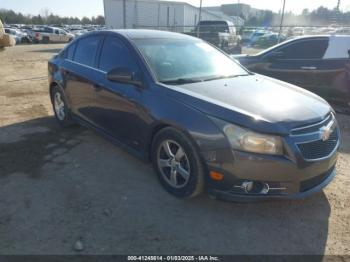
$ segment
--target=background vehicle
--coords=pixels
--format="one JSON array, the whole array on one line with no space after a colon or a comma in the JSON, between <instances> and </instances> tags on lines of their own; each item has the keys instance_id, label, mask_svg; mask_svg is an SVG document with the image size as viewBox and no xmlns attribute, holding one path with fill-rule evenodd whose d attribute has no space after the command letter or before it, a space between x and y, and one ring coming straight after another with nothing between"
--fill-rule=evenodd
<instances>
[{"instance_id":1,"label":"background vehicle","mask_svg":"<svg viewBox=\"0 0 350 262\"><path fill-rule=\"evenodd\" d=\"M200 38L216 46L225 51L229 52L229 50L234 48L241 40L240 36L237 35L235 27L233 23L229 21L224 21L219 20L215 21L201 21L197 26L193 33L186 33L188 34L197 37L197 32L199 32L199 38Z\"/></svg>"},{"instance_id":2,"label":"background vehicle","mask_svg":"<svg viewBox=\"0 0 350 262\"><path fill-rule=\"evenodd\" d=\"M32 36L34 37L34 41L36 42L49 43L65 43L69 42L74 39L74 35L60 28L50 27L45 27L41 28L38 28L33 30Z\"/></svg>"},{"instance_id":3,"label":"background vehicle","mask_svg":"<svg viewBox=\"0 0 350 262\"><path fill-rule=\"evenodd\" d=\"M259 38L260 38L267 34L270 34L271 32L264 29L260 30L256 30L253 32L251 34L246 42L247 45L250 46L251 46L255 45Z\"/></svg>"},{"instance_id":4,"label":"background vehicle","mask_svg":"<svg viewBox=\"0 0 350 262\"><path fill-rule=\"evenodd\" d=\"M32 38L26 33L17 29L7 28L5 28L5 32L8 34L12 35L15 39L17 44L22 43L30 43L32 42Z\"/></svg>"},{"instance_id":5,"label":"background vehicle","mask_svg":"<svg viewBox=\"0 0 350 262\"><path fill-rule=\"evenodd\" d=\"M255 41L253 45L255 47L263 48L267 48L275 45L278 44L278 33L267 33L269 34L265 34L260 37L258 37ZM280 37L280 42L282 42L286 40L286 36L282 35Z\"/></svg>"},{"instance_id":6,"label":"background vehicle","mask_svg":"<svg viewBox=\"0 0 350 262\"><path fill-rule=\"evenodd\" d=\"M94 129L119 145L147 160L151 159L160 181L166 190L177 197L189 197L199 195L204 189L204 184L214 194L227 198L264 198L268 197L287 198L301 198L320 190L330 182L335 175L336 152L339 145L339 129L333 113L328 103L316 95L286 83L251 73L216 48L197 38L175 33L147 30L122 30L89 33L76 39L49 62L50 95L57 121L66 128L76 121Z\"/></svg>"},{"instance_id":7,"label":"background vehicle","mask_svg":"<svg viewBox=\"0 0 350 262\"><path fill-rule=\"evenodd\" d=\"M256 55L249 55L233 56L243 65L253 72L269 76L275 78L300 86L313 92L319 95L331 103L339 112L350 112L350 36L307 36L297 38L290 40L266 50Z\"/></svg>"}]
</instances>

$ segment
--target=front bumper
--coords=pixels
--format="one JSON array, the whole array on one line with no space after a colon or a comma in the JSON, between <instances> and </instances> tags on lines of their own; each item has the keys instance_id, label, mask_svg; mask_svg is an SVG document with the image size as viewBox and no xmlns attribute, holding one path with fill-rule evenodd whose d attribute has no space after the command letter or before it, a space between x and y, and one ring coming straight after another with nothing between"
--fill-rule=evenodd
<instances>
[{"instance_id":1,"label":"front bumper","mask_svg":"<svg viewBox=\"0 0 350 262\"><path fill-rule=\"evenodd\" d=\"M267 194L263 195L263 194L258 195L238 194L233 193L230 191L225 191L214 189L209 189L209 193L219 199L227 201L243 202L247 202L261 200L283 199L292 200L296 200L305 198L320 191L325 187L332 181L336 174L335 168L333 168L330 173L328 177L325 178L325 180L316 186L306 191L297 193L285 194L274 194L276 195Z\"/></svg>"},{"instance_id":2,"label":"front bumper","mask_svg":"<svg viewBox=\"0 0 350 262\"><path fill-rule=\"evenodd\" d=\"M295 199L302 198L321 190L324 187L333 179L336 173L335 168L337 160L337 153L340 143L340 130L333 114L332 112L320 122L291 130L290 135L283 137L284 149L284 155L280 156L258 154L234 150L229 147L217 150L201 152L205 160L210 174L213 172L221 174L220 179L216 179L209 174L207 182L209 190L213 194L221 198L234 200L245 199L252 200L274 198Z\"/></svg>"},{"instance_id":3,"label":"front bumper","mask_svg":"<svg viewBox=\"0 0 350 262\"><path fill-rule=\"evenodd\" d=\"M219 198L236 200L277 199L294 199L303 198L319 191L331 182L336 173L335 167L337 160L337 154L338 144L333 153L327 157L316 161L308 161L300 157L289 158L284 156L269 156L236 151L230 149L216 150L215 153L204 154L207 164L208 170L223 174L223 179L219 181L215 181L209 177L207 183L210 193L215 195ZM248 192L241 187L245 182L252 182L256 184L267 185L268 191Z\"/></svg>"}]
</instances>

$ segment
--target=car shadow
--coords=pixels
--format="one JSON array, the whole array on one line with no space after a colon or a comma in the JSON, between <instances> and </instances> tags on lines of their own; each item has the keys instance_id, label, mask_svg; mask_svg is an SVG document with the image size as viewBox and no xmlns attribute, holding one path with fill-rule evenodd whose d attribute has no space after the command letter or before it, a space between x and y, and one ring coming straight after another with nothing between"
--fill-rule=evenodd
<instances>
[{"instance_id":1,"label":"car shadow","mask_svg":"<svg viewBox=\"0 0 350 262\"><path fill-rule=\"evenodd\" d=\"M76 138L83 130L82 128L78 127L66 130L59 130L56 123L52 117L46 117L0 128L0 145L1 149L0 154L0 163L2 163L2 169L0 173L0 177L8 175L15 172L24 173L34 178L38 178L41 176L40 169L45 163L49 163L51 160L49 156L55 152L62 150L63 152L67 152L79 144L80 141Z\"/></svg>"},{"instance_id":2,"label":"car shadow","mask_svg":"<svg viewBox=\"0 0 350 262\"><path fill-rule=\"evenodd\" d=\"M322 192L304 200L294 201L276 201L245 203L235 203L212 200L205 194L197 198L184 200L175 198L164 191L158 182L150 164L143 162L86 129L78 127L69 129L61 129L52 117L46 117L0 128L0 199L4 199L0 204L0 253L13 254L74 254L72 246L78 238L86 244L82 254L208 254L227 255L309 254L324 255L326 247L331 208L326 195Z\"/></svg>"},{"instance_id":3,"label":"car shadow","mask_svg":"<svg viewBox=\"0 0 350 262\"><path fill-rule=\"evenodd\" d=\"M55 49L45 49L33 50L29 52L40 53L58 53L63 49L57 48L53 48Z\"/></svg>"}]
</instances>

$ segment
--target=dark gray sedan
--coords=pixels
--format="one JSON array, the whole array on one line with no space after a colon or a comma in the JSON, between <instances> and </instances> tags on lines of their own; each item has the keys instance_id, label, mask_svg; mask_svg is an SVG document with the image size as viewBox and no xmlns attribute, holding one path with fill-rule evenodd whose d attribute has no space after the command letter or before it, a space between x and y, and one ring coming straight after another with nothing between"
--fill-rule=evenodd
<instances>
[{"instance_id":1,"label":"dark gray sedan","mask_svg":"<svg viewBox=\"0 0 350 262\"><path fill-rule=\"evenodd\" d=\"M335 175L335 167L339 142L339 131L333 110L322 98L290 84L251 73L220 51L199 39L180 34L146 30L94 31L75 40L49 62L50 95L57 121L64 127L79 123L94 129L115 143L144 159L152 161L161 183L167 191L178 197L193 197L207 189L213 194L226 199L257 198L294 198L303 197L320 190L330 182Z\"/></svg>"}]
</instances>

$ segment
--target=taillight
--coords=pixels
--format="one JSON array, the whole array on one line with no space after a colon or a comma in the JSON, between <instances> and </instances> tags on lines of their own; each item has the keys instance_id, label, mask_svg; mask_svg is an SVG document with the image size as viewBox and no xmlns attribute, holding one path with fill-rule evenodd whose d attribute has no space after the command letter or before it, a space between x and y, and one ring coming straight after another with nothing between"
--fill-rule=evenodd
<instances>
[{"instance_id":1,"label":"taillight","mask_svg":"<svg viewBox=\"0 0 350 262\"><path fill-rule=\"evenodd\" d=\"M37 31L35 34L35 38L39 38L40 35Z\"/></svg>"}]
</instances>

